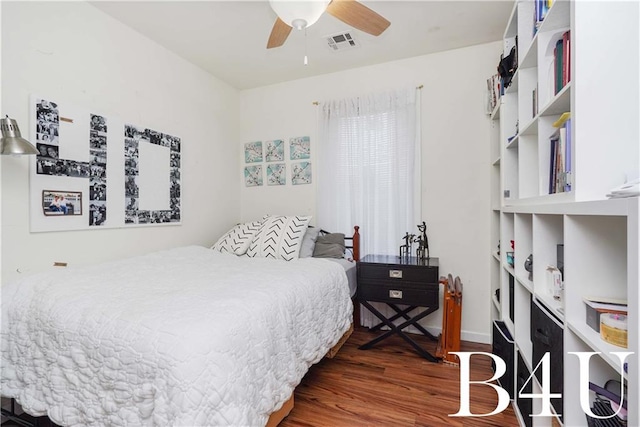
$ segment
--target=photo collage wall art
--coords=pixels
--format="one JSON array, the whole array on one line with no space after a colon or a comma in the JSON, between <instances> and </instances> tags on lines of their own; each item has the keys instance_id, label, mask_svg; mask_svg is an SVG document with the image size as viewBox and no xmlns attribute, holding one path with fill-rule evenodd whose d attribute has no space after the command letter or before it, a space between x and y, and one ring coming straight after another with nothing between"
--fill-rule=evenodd
<instances>
[{"instance_id":1,"label":"photo collage wall art","mask_svg":"<svg viewBox=\"0 0 640 427\"><path fill-rule=\"evenodd\" d=\"M271 140L250 142L244 144L244 157L245 161L244 174L245 187L262 186L265 181L262 173L266 174L266 183L270 186L281 186L287 184L287 169L290 169L290 181L292 185L310 184L312 180L312 172L310 158L310 140L308 136L290 138L288 146L290 163L287 167L284 140L279 139Z\"/></svg>"},{"instance_id":2,"label":"photo collage wall art","mask_svg":"<svg viewBox=\"0 0 640 427\"><path fill-rule=\"evenodd\" d=\"M126 124L125 128L124 151L125 164L124 168L125 178L125 224L143 224L180 222L180 138L149 129ZM168 163L169 177L169 203L162 209L149 209L141 206L140 199L140 179L140 152L146 143L169 150L169 157L165 156L161 163Z\"/></svg>"},{"instance_id":3,"label":"photo collage wall art","mask_svg":"<svg viewBox=\"0 0 640 427\"><path fill-rule=\"evenodd\" d=\"M181 220L180 205L180 138L149 129L130 125L114 116L96 114L84 108L31 96L32 136L39 152L32 161L32 176L30 180L31 220L31 231L56 231L118 227L136 225L179 224Z\"/></svg>"}]
</instances>

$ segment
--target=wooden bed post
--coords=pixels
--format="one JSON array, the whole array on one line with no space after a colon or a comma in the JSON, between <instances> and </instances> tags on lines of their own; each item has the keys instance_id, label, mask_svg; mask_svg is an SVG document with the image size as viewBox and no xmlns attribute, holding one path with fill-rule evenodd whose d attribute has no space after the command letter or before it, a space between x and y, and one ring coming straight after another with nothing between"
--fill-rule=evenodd
<instances>
[{"instance_id":1,"label":"wooden bed post","mask_svg":"<svg viewBox=\"0 0 640 427\"><path fill-rule=\"evenodd\" d=\"M353 258L356 262L360 260L360 241L359 226L355 225L354 228L353 241L352 239L353 247ZM360 317L360 305L356 297L352 298L353 308L353 327L359 327L361 322Z\"/></svg>"},{"instance_id":2,"label":"wooden bed post","mask_svg":"<svg viewBox=\"0 0 640 427\"><path fill-rule=\"evenodd\" d=\"M353 243L353 257L354 261L359 261L360 257L360 241L359 226L355 225L357 226L354 226Z\"/></svg>"}]
</instances>

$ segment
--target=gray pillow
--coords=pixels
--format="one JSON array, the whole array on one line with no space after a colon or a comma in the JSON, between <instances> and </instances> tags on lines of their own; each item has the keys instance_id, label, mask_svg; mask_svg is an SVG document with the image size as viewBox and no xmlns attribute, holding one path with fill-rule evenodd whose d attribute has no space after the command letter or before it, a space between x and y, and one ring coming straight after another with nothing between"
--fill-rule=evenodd
<instances>
[{"instance_id":1,"label":"gray pillow","mask_svg":"<svg viewBox=\"0 0 640 427\"><path fill-rule=\"evenodd\" d=\"M308 227L302 241L301 247L299 255L300 258L313 257L314 248L321 228L312 227Z\"/></svg>"},{"instance_id":2,"label":"gray pillow","mask_svg":"<svg viewBox=\"0 0 640 427\"><path fill-rule=\"evenodd\" d=\"M345 235L342 233L331 233L322 236L318 236L313 253L313 257L324 258L344 258L345 248Z\"/></svg>"}]
</instances>

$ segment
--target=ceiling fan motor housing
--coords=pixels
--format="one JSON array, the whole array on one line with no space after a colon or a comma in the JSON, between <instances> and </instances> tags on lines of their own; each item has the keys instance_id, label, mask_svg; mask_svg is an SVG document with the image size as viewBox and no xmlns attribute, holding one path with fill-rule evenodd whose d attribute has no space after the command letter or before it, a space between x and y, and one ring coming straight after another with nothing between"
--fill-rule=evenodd
<instances>
[{"instance_id":1,"label":"ceiling fan motor housing","mask_svg":"<svg viewBox=\"0 0 640 427\"><path fill-rule=\"evenodd\" d=\"M271 7L281 20L291 27L298 29L303 29L312 25L317 22L320 17L324 12L331 0L292 1L274 0L269 0Z\"/></svg>"}]
</instances>

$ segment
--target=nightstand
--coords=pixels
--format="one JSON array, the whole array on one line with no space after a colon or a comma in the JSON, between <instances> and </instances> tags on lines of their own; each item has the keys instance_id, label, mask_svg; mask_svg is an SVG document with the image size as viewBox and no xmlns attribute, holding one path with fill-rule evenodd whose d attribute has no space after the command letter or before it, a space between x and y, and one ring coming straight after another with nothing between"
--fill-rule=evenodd
<instances>
[{"instance_id":1,"label":"nightstand","mask_svg":"<svg viewBox=\"0 0 640 427\"><path fill-rule=\"evenodd\" d=\"M367 255L357 263L357 293L358 301L376 316L382 322L372 327L370 331L376 331L387 325L391 330L361 346L360 349L369 349L378 343L392 335L397 334L410 344L420 355L433 362L439 361L434 356L422 348L402 330L411 325L433 341L438 339L416 322L439 309L439 273L438 258L430 258L426 260L420 260L414 257L406 258L401 258L397 256L377 255ZM396 313L388 318L369 303L377 302L386 303ZM410 313L418 308L426 309L414 316ZM396 326L393 322L399 318L404 318L404 322ZM403 310L397 305L407 305Z\"/></svg>"}]
</instances>

